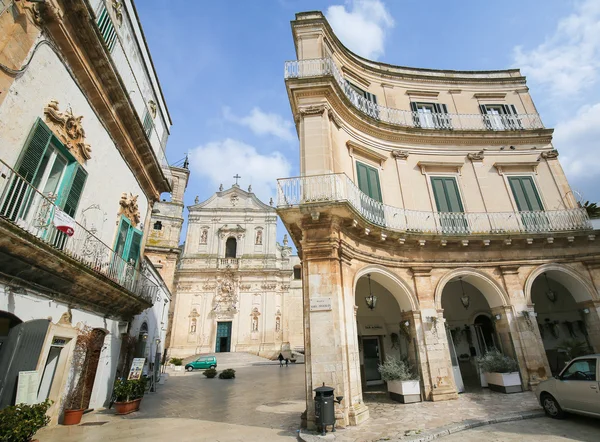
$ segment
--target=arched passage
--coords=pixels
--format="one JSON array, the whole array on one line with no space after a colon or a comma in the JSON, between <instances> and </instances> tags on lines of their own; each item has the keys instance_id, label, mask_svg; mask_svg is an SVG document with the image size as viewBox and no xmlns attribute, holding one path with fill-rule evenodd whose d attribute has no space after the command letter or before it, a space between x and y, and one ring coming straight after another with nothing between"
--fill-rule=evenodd
<instances>
[{"instance_id":1,"label":"arched passage","mask_svg":"<svg viewBox=\"0 0 600 442\"><path fill-rule=\"evenodd\" d=\"M594 309L586 308L586 303L593 301L593 289L588 281L572 269L561 265L550 264L538 267L529 277L526 286L526 296L537 314L537 322L546 355L552 374L555 375L562 370L567 362L574 357L593 352L594 344L598 338L592 333L591 337L589 331L595 327L589 327L591 321L598 320L597 314Z\"/></svg>"},{"instance_id":2,"label":"arched passage","mask_svg":"<svg viewBox=\"0 0 600 442\"><path fill-rule=\"evenodd\" d=\"M484 385L480 371L475 359L493 349L503 351L505 339L497 332L495 325L495 316L492 312L492 308L498 308L507 305L507 296L503 289L488 275L480 271L472 269L458 269L447 274L439 282L436 290L435 299L437 308L443 309L450 356L455 383L459 392L477 389Z\"/></svg>"},{"instance_id":3,"label":"arched passage","mask_svg":"<svg viewBox=\"0 0 600 442\"><path fill-rule=\"evenodd\" d=\"M367 266L356 274L354 287L355 301L357 307L356 314L362 383L364 387L383 384L378 368L387 356L392 357L414 359L411 353L411 342L405 331L407 327L402 327L403 317L407 312L418 309L418 302L407 284L400 278L384 268L375 266Z\"/></svg>"},{"instance_id":4,"label":"arched passage","mask_svg":"<svg viewBox=\"0 0 600 442\"><path fill-rule=\"evenodd\" d=\"M23 323L18 317L11 313L3 311L0 311L0 353L3 344L8 337L10 330L17 325Z\"/></svg>"}]
</instances>

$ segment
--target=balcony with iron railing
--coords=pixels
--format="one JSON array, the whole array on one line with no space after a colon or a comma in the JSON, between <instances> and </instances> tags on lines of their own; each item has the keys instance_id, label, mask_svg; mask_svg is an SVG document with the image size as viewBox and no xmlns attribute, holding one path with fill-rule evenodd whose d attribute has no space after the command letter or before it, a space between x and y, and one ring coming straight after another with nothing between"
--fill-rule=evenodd
<instances>
[{"instance_id":1,"label":"balcony with iron railing","mask_svg":"<svg viewBox=\"0 0 600 442\"><path fill-rule=\"evenodd\" d=\"M496 212L446 212L418 211L386 205L367 196L344 173L278 179L278 209L282 210L301 206L311 206L320 207L336 204L347 204L365 221L387 231L425 235L457 236L486 235L541 234L593 230L587 212L582 208L548 211Z\"/></svg>"},{"instance_id":2,"label":"balcony with iron railing","mask_svg":"<svg viewBox=\"0 0 600 442\"><path fill-rule=\"evenodd\" d=\"M146 270L126 261L113 249L104 243L97 235L94 229L90 230L68 216L55 204L56 196L43 194L0 159L0 272L14 281L20 280L49 291L59 298L64 295L71 304L78 301L85 307L114 314L128 315L137 313L151 306L159 288L146 276Z\"/></svg>"},{"instance_id":3,"label":"balcony with iron railing","mask_svg":"<svg viewBox=\"0 0 600 442\"><path fill-rule=\"evenodd\" d=\"M511 131L534 129L545 129L540 117L537 113L525 114L466 114L412 111L396 109L378 104L362 96L350 85L331 58L286 61L284 75L286 80L295 79L327 77L333 77L335 84L339 87L341 92L350 102L353 106L364 114L379 121L402 127L438 130Z\"/></svg>"}]
</instances>

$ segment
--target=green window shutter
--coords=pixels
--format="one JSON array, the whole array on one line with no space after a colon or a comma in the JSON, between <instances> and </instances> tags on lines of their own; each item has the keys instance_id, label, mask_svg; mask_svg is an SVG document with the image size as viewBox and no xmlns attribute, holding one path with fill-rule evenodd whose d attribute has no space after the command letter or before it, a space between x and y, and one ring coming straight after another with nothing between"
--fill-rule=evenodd
<instances>
[{"instance_id":1,"label":"green window shutter","mask_svg":"<svg viewBox=\"0 0 600 442\"><path fill-rule=\"evenodd\" d=\"M45 151L51 138L52 134L50 130L39 118L31 131L25 148L21 156L19 167L17 168L17 172L24 177L27 182L31 183L36 175Z\"/></svg>"},{"instance_id":2,"label":"green window shutter","mask_svg":"<svg viewBox=\"0 0 600 442\"><path fill-rule=\"evenodd\" d=\"M438 212L462 212L464 211L460 197L456 180L450 177L432 177L431 180L436 205Z\"/></svg>"},{"instance_id":3,"label":"green window shutter","mask_svg":"<svg viewBox=\"0 0 600 442\"><path fill-rule=\"evenodd\" d=\"M531 177L509 177L509 183L519 211L539 211L544 210L538 193L536 189L534 181Z\"/></svg>"},{"instance_id":4,"label":"green window shutter","mask_svg":"<svg viewBox=\"0 0 600 442\"><path fill-rule=\"evenodd\" d=\"M134 265L137 264L140 255L140 251L142 238L142 232L134 228L130 228L130 243L128 252L127 257L127 263L133 261Z\"/></svg>"},{"instance_id":5,"label":"green window shutter","mask_svg":"<svg viewBox=\"0 0 600 442\"><path fill-rule=\"evenodd\" d=\"M130 223L128 219L122 216L120 222L118 234L115 243L114 249L117 255L124 258L125 253L125 249L127 245L128 239L128 234L130 227Z\"/></svg>"},{"instance_id":6,"label":"green window shutter","mask_svg":"<svg viewBox=\"0 0 600 442\"><path fill-rule=\"evenodd\" d=\"M104 4L98 14L97 25L104 40L109 52L111 52L115 44L116 40L116 32L112 21Z\"/></svg>"},{"instance_id":7,"label":"green window shutter","mask_svg":"<svg viewBox=\"0 0 600 442\"><path fill-rule=\"evenodd\" d=\"M64 210L69 216L74 217L87 177L87 173L81 166L77 166L72 183L66 198L64 206Z\"/></svg>"},{"instance_id":8,"label":"green window shutter","mask_svg":"<svg viewBox=\"0 0 600 442\"><path fill-rule=\"evenodd\" d=\"M143 124L144 133L145 132L147 137L150 137L153 127L153 120L151 115L147 108L145 111L144 117Z\"/></svg>"},{"instance_id":9,"label":"green window shutter","mask_svg":"<svg viewBox=\"0 0 600 442\"><path fill-rule=\"evenodd\" d=\"M379 181L378 172L376 169L361 163L356 162L358 182L358 186L361 191L368 196L377 201L382 202L381 190Z\"/></svg>"}]
</instances>

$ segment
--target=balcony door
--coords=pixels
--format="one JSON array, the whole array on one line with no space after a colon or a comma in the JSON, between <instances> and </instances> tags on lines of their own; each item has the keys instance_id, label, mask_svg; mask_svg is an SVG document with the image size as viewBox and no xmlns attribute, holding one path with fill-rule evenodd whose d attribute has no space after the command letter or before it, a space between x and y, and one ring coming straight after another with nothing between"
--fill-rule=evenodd
<instances>
[{"instance_id":1,"label":"balcony door","mask_svg":"<svg viewBox=\"0 0 600 442\"><path fill-rule=\"evenodd\" d=\"M510 176L508 179L517 208L521 214L521 220L526 231L529 232L548 231L549 227L548 220L545 215L543 206L535 185L533 178L529 176Z\"/></svg>"},{"instance_id":2,"label":"balcony door","mask_svg":"<svg viewBox=\"0 0 600 442\"><path fill-rule=\"evenodd\" d=\"M116 256L113 261L113 275L123 284L128 281L134 282L133 271L137 266L140 256L140 251L143 233L132 225L130 220L122 215L120 222L114 248ZM125 265L130 263L130 267Z\"/></svg>"},{"instance_id":3,"label":"balcony door","mask_svg":"<svg viewBox=\"0 0 600 442\"><path fill-rule=\"evenodd\" d=\"M370 221L378 225L385 226L385 220L383 207L381 188L379 178L378 170L363 163L357 162L356 165L357 170L358 186L363 195L361 197L361 211L363 216Z\"/></svg>"},{"instance_id":4,"label":"balcony door","mask_svg":"<svg viewBox=\"0 0 600 442\"><path fill-rule=\"evenodd\" d=\"M439 222L443 233L452 234L463 234L468 233L468 227L457 183L455 177L430 177L439 218Z\"/></svg>"}]
</instances>

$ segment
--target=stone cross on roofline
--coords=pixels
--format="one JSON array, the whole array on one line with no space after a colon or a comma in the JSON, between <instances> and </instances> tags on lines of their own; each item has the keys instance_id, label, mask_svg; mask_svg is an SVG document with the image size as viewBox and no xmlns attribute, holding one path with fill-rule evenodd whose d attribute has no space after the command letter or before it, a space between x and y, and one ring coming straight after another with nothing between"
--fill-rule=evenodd
<instances>
[{"instance_id":1,"label":"stone cross on roofline","mask_svg":"<svg viewBox=\"0 0 600 442\"><path fill-rule=\"evenodd\" d=\"M237 174L236 175L232 177L236 179L235 187L236 186L238 186L238 179L242 177L238 175L240 174L235 173Z\"/></svg>"}]
</instances>

